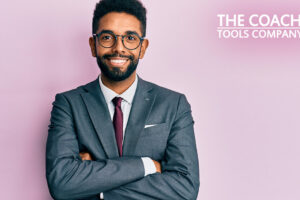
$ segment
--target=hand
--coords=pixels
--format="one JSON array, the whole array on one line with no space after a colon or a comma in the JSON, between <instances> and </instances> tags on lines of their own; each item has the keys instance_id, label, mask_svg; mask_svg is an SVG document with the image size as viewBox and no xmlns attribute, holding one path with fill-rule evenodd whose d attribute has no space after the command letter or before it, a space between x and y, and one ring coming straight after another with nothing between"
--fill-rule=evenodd
<instances>
[{"instance_id":1,"label":"hand","mask_svg":"<svg viewBox=\"0 0 300 200\"><path fill-rule=\"evenodd\" d=\"M154 160L153 161L154 163L156 168L156 172L161 173L161 164L158 162Z\"/></svg>"},{"instance_id":2,"label":"hand","mask_svg":"<svg viewBox=\"0 0 300 200\"><path fill-rule=\"evenodd\" d=\"M82 160L92 160L92 159L91 155L87 152L80 152L79 154Z\"/></svg>"}]
</instances>

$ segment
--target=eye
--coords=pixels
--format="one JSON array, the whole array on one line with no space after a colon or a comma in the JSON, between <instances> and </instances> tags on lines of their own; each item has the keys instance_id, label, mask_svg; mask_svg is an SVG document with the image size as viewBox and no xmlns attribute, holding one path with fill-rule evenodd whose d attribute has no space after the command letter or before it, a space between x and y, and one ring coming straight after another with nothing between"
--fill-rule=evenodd
<instances>
[{"instance_id":1,"label":"eye","mask_svg":"<svg viewBox=\"0 0 300 200\"><path fill-rule=\"evenodd\" d=\"M126 38L126 40L131 41L136 41L137 39L137 37L133 35L127 35Z\"/></svg>"},{"instance_id":2,"label":"eye","mask_svg":"<svg viewBox=\"0 0 300 200\"><path fill-rule=\"evenodd\" d=\"M103 35L101 38L101 40L111 40L112 38L112 36L108 35Z\"/></svg>"}]
</instances>

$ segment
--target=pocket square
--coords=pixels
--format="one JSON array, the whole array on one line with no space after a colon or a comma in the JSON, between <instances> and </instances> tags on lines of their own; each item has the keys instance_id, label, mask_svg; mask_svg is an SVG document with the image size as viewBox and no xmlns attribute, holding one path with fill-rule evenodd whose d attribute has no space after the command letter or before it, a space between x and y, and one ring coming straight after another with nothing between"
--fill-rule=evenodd
<instances>
[{"instance_id":1,"label":"pocket square","mask_svg":"<svg viewBox=\"0 0 300 200\"><path fill-rule=\"evenodd\" d=\"M152 124L148 125L144 125L146 126L143 128L147 128L152 127L158 125L156 124Z\"/></svg>"}]
</instances>

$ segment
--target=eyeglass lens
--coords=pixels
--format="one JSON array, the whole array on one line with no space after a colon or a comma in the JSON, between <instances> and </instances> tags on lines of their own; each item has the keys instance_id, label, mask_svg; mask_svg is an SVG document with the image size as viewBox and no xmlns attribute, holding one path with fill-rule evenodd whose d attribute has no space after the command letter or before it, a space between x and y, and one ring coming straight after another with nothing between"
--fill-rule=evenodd
<instances>
[{"instance_id":1,"label":"eyeglass lens","mask_svg":"<svg viewBox=\"0 0 300 200\"><path fill-rule=\"evenodd\" d=\"M122 36L123 38L123 45L128 49L136 49L140 44L140 39L137 35L133 34L130 34ZM114 34L108 33L102 33L98 38L98 42L99 42L101 46L108 48L109 48L115 45L116 41L116 37Z\"/></svg>"}]
</instances>

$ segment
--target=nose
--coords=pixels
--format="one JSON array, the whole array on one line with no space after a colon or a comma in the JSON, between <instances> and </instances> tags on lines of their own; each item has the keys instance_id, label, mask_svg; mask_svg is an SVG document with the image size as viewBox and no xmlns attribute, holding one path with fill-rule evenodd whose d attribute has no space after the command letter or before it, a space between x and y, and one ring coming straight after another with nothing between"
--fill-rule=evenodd
<instances>
[{"instance_id":1,"label":"nose","mask_svg":"<svg viewBox=\"0 0 300 200\"><path fill-rule=\"evenodd\" d=\"M122 37L121 35L117 35L116 38L115 44L112 48L113 52L121 54L125 53L125 48L122 41Z\"/></svg>"}]
</instances>

